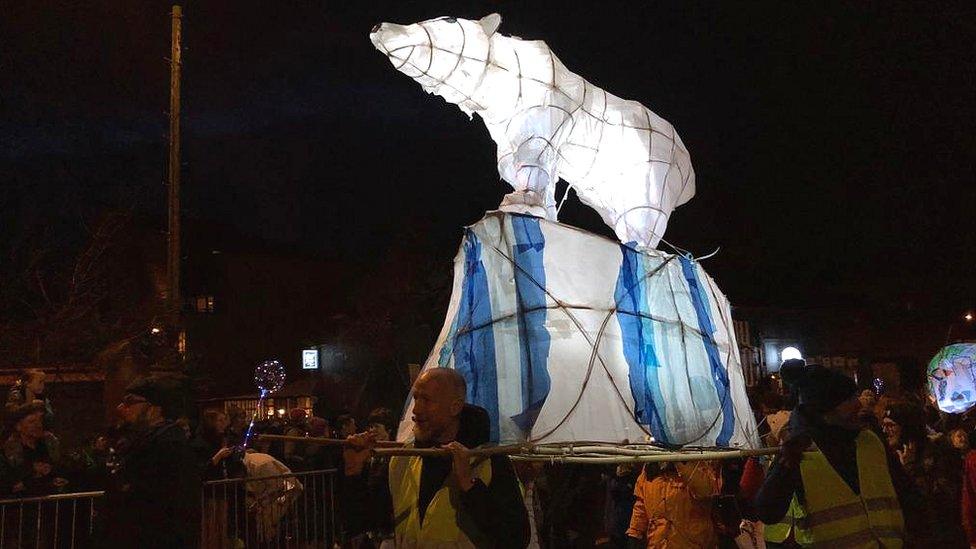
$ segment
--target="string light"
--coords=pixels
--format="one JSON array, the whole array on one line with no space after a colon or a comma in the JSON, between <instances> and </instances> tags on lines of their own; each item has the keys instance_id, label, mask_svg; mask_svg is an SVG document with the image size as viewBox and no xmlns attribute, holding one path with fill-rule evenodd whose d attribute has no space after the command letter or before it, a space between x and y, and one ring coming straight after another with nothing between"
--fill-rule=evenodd
<instances>
[{"instance_id":1,"label":"string light","mask_svg":"<svg viewBox=\"0 0 976 549\"><path fill-rule=\"evenodd\" d=\"M269 394L276 392L284 386L286 376L284 368L280 361L273 359L262 362L255 367L254 380L260 392L259 397L258 405L249 425L242 444L246 449L252 436L255 421L258 415L263 408L264 401ZM273 417L274 409L268 411L269 417Z\"/></svg>"},{"instance_id":2,"label":"string light","mask_svg":"<svg viewBox=\"0 0 976 549\"><path fill-rule=\"evenodd\" d=\"M254 380L259 390L263 393L275 393L283 387L286 375L284 368L280 361L276 360L268 360L259 364L255 369Z\"/></svg>"}]
</instances>

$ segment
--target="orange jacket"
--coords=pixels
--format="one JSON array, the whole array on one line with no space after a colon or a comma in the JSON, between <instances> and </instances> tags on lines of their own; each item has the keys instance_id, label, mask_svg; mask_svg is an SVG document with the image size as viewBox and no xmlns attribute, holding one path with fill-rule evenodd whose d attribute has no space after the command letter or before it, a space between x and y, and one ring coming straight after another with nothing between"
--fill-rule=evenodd
<instances>
[{"instance_id":1,"label":"orange jacket","mask_svg":"<svg viewBox=\"0 0 976 549\"><path fill-rule=\"evenodd\" d=\"M643 471L637 481L634 492L636 499L627 536L647 540L647 548L667 548L672 549L717 547L718 542L711 515L711 496L719 494L720 482L713 465L707 462L676 463L676 470L671 469L648 481Z\"/></svg>"}]
</instances>

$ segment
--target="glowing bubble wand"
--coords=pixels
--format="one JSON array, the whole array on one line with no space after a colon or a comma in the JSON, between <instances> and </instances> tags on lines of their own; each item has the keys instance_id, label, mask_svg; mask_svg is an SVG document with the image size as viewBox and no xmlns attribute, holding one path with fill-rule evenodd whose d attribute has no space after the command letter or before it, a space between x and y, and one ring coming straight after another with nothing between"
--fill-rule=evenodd
<instances>
[{"instance_id":1,"label":"glowing bubble wand","mask_svg":"<svg viewBox=\"0 0 976 549\"><path fill-rule=\"evenodd\" d=\"M260 392L258 403L243 440L242 448L246 449L251 439L256 418L263 409L263 404L266 397L270 394L278 391L283 387L286 375L282 364L277 360L268 360L256 365L254 379Z\"/></svg>"}]
</instances>

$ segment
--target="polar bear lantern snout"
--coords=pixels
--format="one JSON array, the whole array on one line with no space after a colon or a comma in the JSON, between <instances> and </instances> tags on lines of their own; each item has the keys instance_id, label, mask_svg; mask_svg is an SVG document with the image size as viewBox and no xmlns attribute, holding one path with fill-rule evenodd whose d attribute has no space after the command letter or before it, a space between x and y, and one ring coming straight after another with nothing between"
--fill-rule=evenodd
<instances>
[{"instance_id":1,"label":"polar bear lantern snout","mask_svg":"<svg viewBox=\"0 0 976 549\"><path fill-rule=\"evenodd\" d=\"M416 66L419 55L414 55L426 52L426 56L430 56L430 46L428 38L409 26L400 25L392 23L383 22L374 26L369 36L371 41L376 48L385 54L396 69L412 77L416 77L421 69Z\"/></svg>"}]
</instances>

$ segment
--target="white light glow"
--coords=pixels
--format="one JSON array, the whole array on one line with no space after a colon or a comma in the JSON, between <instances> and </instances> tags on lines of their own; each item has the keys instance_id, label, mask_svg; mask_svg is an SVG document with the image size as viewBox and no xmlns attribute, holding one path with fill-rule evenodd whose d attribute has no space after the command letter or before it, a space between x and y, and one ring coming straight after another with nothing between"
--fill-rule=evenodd
<instances>
[{"instance_id":1,"label":"white light glow","mask_svg":"<svg viewBox=\"0 0 976 549\"><path fill-rule=\"evenodd\" d=\"M803 357L800 351L795 347L790 346L783 349L781 353L781 361L784 362L788 360L798 359L802 359Z\"/></svg>"},{"instance_id":2,"label":"white light glow","mask_svg":"<svg viewBox=\"0 0 976 549\"><path fill-rule=\"evenodd\" d=\"M303 369L318 369L319 365L319 353L317 349L304 349L302 352L302 361Z\"/></svg>"}]
</instances>

